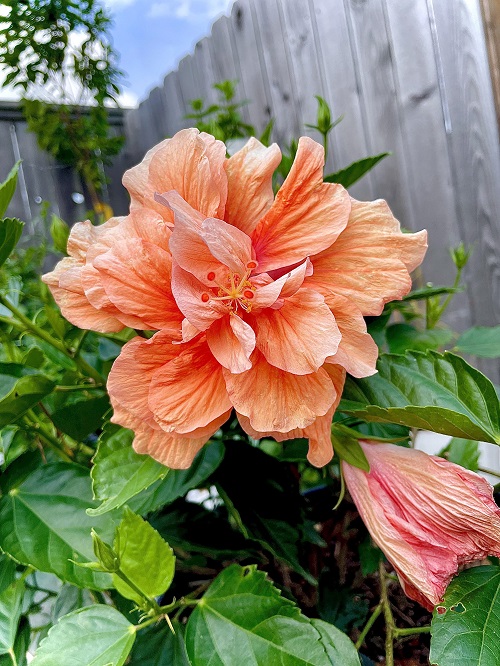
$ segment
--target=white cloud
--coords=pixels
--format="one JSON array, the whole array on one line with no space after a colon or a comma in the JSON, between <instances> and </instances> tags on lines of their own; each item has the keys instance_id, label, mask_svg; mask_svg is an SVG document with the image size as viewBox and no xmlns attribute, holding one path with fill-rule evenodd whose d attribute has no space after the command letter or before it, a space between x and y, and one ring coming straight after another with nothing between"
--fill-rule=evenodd
<instances>
[{"instance_id":1,"label":"white cloud","mask_svg":"<svg viewBox=\"0 0 500 666\"><path fill-rule=\"evenodd\" d=\"M131 5L138 1L136 0L104 0L104 5L109 9L114 10L118 10Z\"/></svg>"},{"instance_id":2,"label":"white cloud","mask_svg":"<svg viewBox=\"0 0 500 666\"><path fill-rule=\"evenodd\" d=\"M207 19L214 19L220 14L226 11L232 2L228 0L158 0L153 2L147 15L152 18L161 17L169 17L193 21Z\"/></svg>"}]
</instances>

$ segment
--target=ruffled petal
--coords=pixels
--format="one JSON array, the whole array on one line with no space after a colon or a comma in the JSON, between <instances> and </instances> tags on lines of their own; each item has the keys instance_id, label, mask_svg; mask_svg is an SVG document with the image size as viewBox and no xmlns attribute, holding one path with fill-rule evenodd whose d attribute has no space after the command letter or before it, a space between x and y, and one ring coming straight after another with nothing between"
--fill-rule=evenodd
<instances>
[{"instance_id":1,"label":"ruffled petal","mask_svg":"<svg viewBox=\"0 0 500 666\"><path fill-rule=\"evenodd\" d=\"M207 341L212 353L220 364L226 368L232 373L241 373L251 368L250 356L255 348L256 341L255 334L252 328L236 314L232 313L231 315L227 315L214 322L207 332Z\"/></svg>"},{"instance_id":2,"label":"ruffled petal","mask_svg":"<svg viewBox=\"0 0 500 666\"><path fill-rule=\"evenodd\" d=\"M263 432L275 431L287 433L297 428L304 428L313 423L317 416L325 415L336 399L336 390L327 372L321 368L316 372L306 375L295 375L279 369L269 364L257 349L251 356L252 368L240 374L233 374L224 368L224 375L229 396L233 405L238 412L249 419L250 424L256 431Z\"/></svg>"},{"instance_id":3,"label":"ruffled petal","mask_svg":"<svg viewBox=\"0 0 500 666\"><path fill-rule=\"evenodd\" d=\"M341 398L346 373L344 368L336 365L325 365L324 369L328 372L336 391L335 401L324 416L318 416L312 424L304 428L297 428L286 433L276 432L278 431L259 432L252 428L249 418L237 413L238 420L244 431L250 436L256 439L260 439L264 437L272 437L278 441L283 441L288 439L305 438L309 439L309 450L307 456L310 463L317 467L321 467L327 464L333 457L333 451L331 439L331 426L334 413Z\"/></svg>"},{"instance_id":4,"label":"ruffled petal","mask_svg":"<svg viewBox=\"0 0 500 666\"><path fill-rule=\"evenodd\" d=\"M310 289L301 289L285 301L283 307L275 310L270 308L260 312L258 316L252 318L252 324L255 328L258 348L270 364L285 371L299 375L304 375L315 372L322 366L326 358L337 352L341 336L333 314L320 294Z\"/></svg>"},{"instance_id":5,"label":"ruffled petal","mask_svg":"<svg viewBox=\"0 0 500 666\"><path fill-rule=\"evenodd\" d=\"M208 329L214 321L228 314L228 308L220 302L213 299L213 294L195 277L191 273L184 270L174 263L172 273L172 291L178 307L189 323L199 331L204 331Z\"/></svg>"},{"instance_id":6,"label":"ruffled petal","mask_svg":"<svg viewBox=\"0 0 500 666\"><path fill-rule=\"evenodd\" d=\"M100 274L103 287L111 302L124 314L138 317L143 323L141 328L150 329L166 329L173 336L181 336L182 315L174 299L171 288L172 263L170 254L156 245L140 239L127 239L114 244L112 249L94 259L93 264Z\"/></svg>"},{"instance_id":7,"label":"ruffled petal","mask_svg":"<svg viewBox=\"0 0 500 666\"><path fill-rule=\"evenodd\" d=\"M267 148L255 138L251 137L245 146L224 162L228 181L228 193L224 220L250 235L259 221L272 205L274 198L272 183L272 177L281 160L281 151L276 143Z\"/></svg>"},{"instance_id":8,"label":"ruffled petal","mask_svg":"<svg viewBox=\"0 0 500 666\"><path fill-rule=\"evenodd\" d=\"M266 271L291 265L327 248L335 241L347 224L350 208L350 197L342 186L323 182L324 149L310 138L302 137L299 141L299 146L291 171L280 189L272 206L256 226L252 238L260 271Z\"/></svg>"},{"instance_id":9,"label":"ruffled petal","mask_svg":"<svg viewBox=\"0 0 500 666\"><path fill-rule=\"evenodd\" d=\"M359 202L353 199L348 224L335 243L319 254L311 257L314 268L314 274L306 280L307 284L323 292L332 291L349 299L358 306L364 316L380 315L386 302L402 298L412 288L409 272L422 262L427 246L427 233L423 231L413 234L403 234L400 230L400 225L391 212L385 201Z\"/></svg>"},{"instance_id":10,"label":"ruffled petal","mask_svg":"<svg viewBox=\"0 0 500 666\"><path fill-rule=\"evenodd\" d=\"M213 218L209 218L202 223L201 236L213 256L232 271L241 275L245 274L248 268L247 265L252 259L252 246L251 239L245 233L223 221Z\"/></svg>"},{"instance_id":11,"label":"ruffled petal","mask_svg":"<svg viewBox=\"0 0 500 666\"><path fill-rule=\"evenodd\" d=\"M196 339L177 348L177 356L173 362L167 364L154 373L149 392L149 406L157 422L166 432L189 433L210 423L232 408L225 385L220 364L215 360L205 340Z\"/></svg>"},{"instance_id":12,"label":"ruffled petal","mask_svg":"<svg viewBox=\"0 0 500 666\"><path fill-rule=\"evenodd\" d=\"M336 354L326 359L327 362L342 365L352 376L360 378L376 374L376 364L378 356L378 348L374 340L367 332L366 323L359 309L349 299L333 294L325 295L325 301L333 313L342 337Z\"/></svg>"},{"instance_id":13,"label":"ruffled petal","mask_svg":"<svg viewBox=\"0 0 500 666\"><path fill-rule=\"evenodd\" d=\"M171 224L174 220L172 211L154 199L155 192L162 194L170 190L175 190L195 209L207 217L223 217L227 193L227 178L224 168L226 149L224 144L207 134L191 128L179 132L170 139L163 142L150 151L141 164L125 173L123 183L131 195L131 210L142 206L155 210L167 221Z\"/></svg>"}]
</instances>

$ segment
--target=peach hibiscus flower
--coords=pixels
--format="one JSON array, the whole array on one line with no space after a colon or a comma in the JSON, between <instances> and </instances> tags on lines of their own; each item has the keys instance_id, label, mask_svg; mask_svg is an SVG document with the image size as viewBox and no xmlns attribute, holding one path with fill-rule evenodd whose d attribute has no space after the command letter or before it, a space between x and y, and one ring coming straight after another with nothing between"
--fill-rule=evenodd
<instances>
[{"instance_id":1,"label":"peach hibiscus flower","mask_svg":"<svg viewBox=\"0 0 500 666\"><path fill-rule=\"evenodd\" d=\"M138 336L124 346L110 373L108 387L114 410L113 421L135 430L134 448L174 468L187 468L198 450L228 418L233 407L244 430L253 437L272 436L279 440L296 437L309 438L309 460L319 467L333 456L330 434L331 419L342 392L346 371L360 378L374 373L378 347L367 333L363 315L379 315L387 301L403 297L411 287L409 272L421 263L426 249L426 232L404 234L384 201L365 203L352 200L341 185L323 183L324 150L310 138L301 137L293 167L275 198L271 178L282 157L278 146L265 147L253 137L239 152L227 159L225 144L193 129L182 131L149 151L142 162L124 175L124 183L131 195L131 215L94 229L88 221L74 226L68 245L69 256L44 278L67 319L76 325L100 331L115 331L125 326L157 332L148 340Z\"/></svg>"},{"instance_id":2,"label":"peach hibiscus flower","mask_svg":"<svg viewBox=\"0 0 500 666\"><path fill-rule=\"evenodd\" d=\"M500 557L500 511L492 497L493 489L484 478L457 465L418 450L387 444L360 442L370 465L369 474L344 462L342 467L347 486L361 516L376 543L383 551L395 569L406 594L430 610L441 601L448 584L461 565L482 559L489 555Z\"/></svg>"}]
</instances>

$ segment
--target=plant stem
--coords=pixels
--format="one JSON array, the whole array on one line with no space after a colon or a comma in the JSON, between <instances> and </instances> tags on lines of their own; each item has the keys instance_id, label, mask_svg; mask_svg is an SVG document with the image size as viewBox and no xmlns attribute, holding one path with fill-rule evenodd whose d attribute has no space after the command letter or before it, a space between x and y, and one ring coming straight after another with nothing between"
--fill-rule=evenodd
<instances>
[{"instance_id":1,"label":"plant stem","mask_svg":"<svg viewBox=\"0 0 500 666\"><path fill-rule=\"evenodd\" d=\"M381 613L383 609L382 602L379 603L374 610L362 631L358 639L355 644L356 649L359 650L363 644L366 637L376 620Z\"/></svg>"},{"instance_id":2,"label":"plant stem","mask_svg":"<svg viewBox=\"0 0 500 666\"><path fill-rule=\"evenodd\" d=\"M394 655L393 650L394 632L396 628L389 601L386 580L386 573L384 563L382 560L379 565L380 589L381 604L383 610L386 627L385 651L386 655L386 666L394 666Z\"/></svg>"},{"instance_id":3,"label":"plant stem","mask_svg":"<svg viewBox=\"0 0 500 666\"><path fill-rule=\"evenodd\" d=\"M429 633L431 630L431 625L421 627L401 628L395 628L393 633L395 638L399 638L407 636L416 635L423 633Z\"/></svg>"},{"instance_id":4,"label":"plant stem","mask_svg":"<svg viewBox=\"0 0 500 666\"><path fill-rule=\"evenodd\" d=\"M100 384L105 384L104 378L80 356L74 357L69 351L64 344L55 338L35 324L27 317L15 306L8 301L4 296L0 294L0 303L9 309L19 322L23 324L25 329L30 331L36 336L43 340L73 360L76 365L82 373L90 377Z\"/></svg>"},{"instance_id":5,"label":"plant stem","mask_svg":"<svg viewBox=\"0 0 500 666\"><path fill-rule=\"evenodd\" d=\"M117 576L128 586L142 599L144 600L144 610L149 611L153 611L156 617L160 616L162 612L159 606L155 600L151 598L146 595L136 586L134 582L129 579L119 568L116 572L112 572Z\"/></svg>"},{"instance_id":6,"label":"plant stem","mask_svg":"<svg viewBox=\"0 0 500 666\"><path fill-rule=\"evenodd\" d=\"M54 389L54 391L59 392L81 391L86 390L95 390L104 388L104 385L100 384L82 384L84 385L67 386L57 385Z\"/></svg>"},{"instance_id":7,"label":"plant stem","mask_svg":"<svg viewBox=\"0 0 500 666\"><path fill-rule=\"evenodd\" d=\"M35 433L40 439L44 441L47 446L57 454L60 458L66 462L73 462L72 458L65 452L59 440L54 437L37 418L32 410L29 410L23 418L24 422L28 429Z\"/></svg>"}]
</instances>

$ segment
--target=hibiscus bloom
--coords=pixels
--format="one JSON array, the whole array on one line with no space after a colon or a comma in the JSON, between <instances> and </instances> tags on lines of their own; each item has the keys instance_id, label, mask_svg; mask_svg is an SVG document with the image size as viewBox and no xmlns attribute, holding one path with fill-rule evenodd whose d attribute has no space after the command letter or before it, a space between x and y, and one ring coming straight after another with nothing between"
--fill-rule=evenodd
<instances>
[{"instance_id":1,"label":"hibiscus bloom","mask_svg":"<svg viewBox=\"0 0 500 666\"><path fill-rule=\"evenodd\" d=\"M266 148L254 138L229 159L224 144L209 135L186 129L149 151L142 162L123 176L131 197L131 215L94 229L88 222L74 225L68 245L69 255L45 278L67 319L80 327L103 331L116 331L124 326L157 331L149 340L139 337L126 344L110 372L108 387L114 410L114 421L135 430L134 448L172 467L187 468L198 450L226 420L234 407L244 430L253 437L272 436L279 440L300 436L310 439L309 460L317 466L325 465L333 455L330 436L331 419L342 392L346 371L360 378L374 373L378 347L367 333L363 315L379 315L387 301L402 298L411 288L409 272L421 263L426 249L426 232L404 234L384 201L366 203L353 200L342 186L323 182L324 149L310 138L301 137L293 167L275 198L271 178L282 157L277 145Z\"/></svg>"},{"instance_id":2,"label":"hibiscus bloom","mask_svg":"<svg viewBox=\"0 0 500 666\"><path fill-rule=\"evenodd\" d=\"M389 444L379 444L372 442L360 442L370 465L369 474L342 461L344 477L352 498L375 543L380 547L395 570L406 594L430 610L441 602L447 586L461 565L479 560L489 555L500 557L500 511L492 497L493 489L484 478L444 459L416 450Z\"/></svg>"}]
</instances>

